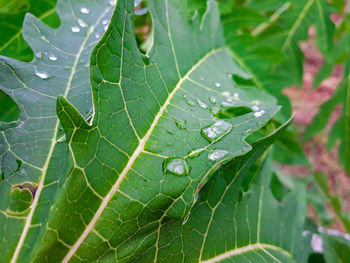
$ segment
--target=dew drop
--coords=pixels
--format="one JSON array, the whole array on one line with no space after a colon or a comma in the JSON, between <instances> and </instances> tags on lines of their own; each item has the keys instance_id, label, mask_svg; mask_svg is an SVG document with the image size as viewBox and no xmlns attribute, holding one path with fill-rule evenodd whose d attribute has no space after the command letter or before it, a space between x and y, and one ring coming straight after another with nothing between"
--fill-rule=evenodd
<instances>
[{"instance_id":1,"label":"dew drop","mask_svg":"<svg viewBox=\"0 0 350 263\"><path fill-rule=\"evenodd\" d=\"M105 25L104 27L104 31L107 31L108 27L108 25Z\"/></svg>"},{"instance_id":2,"label":"dew drop","mask_svg":"<svg viewBox=\"0 0 350 263\"><path fill-rule=\"evenodd\" d=\"M186 130L186 121L182 120L176 120L175 123L177 127L181 130Z\"/></svg>"},{"instance_id":3,"label":"dew drop","mask_svg":"<svg viewBox=\"0 0 350 263\"><path fill-rule=\"evenodd\" d=\"M244 132L249 133L253 130L252 129L248 129Z\"/></svg>"},{"instance_id":4,"label":"dew drop","mask_svg":"<svg viewBox=\"0 0 350 263\"><path fill-rule=\"evenodd\" d=\"M87 8L84 7L80 8L80 12L84 14L89 14L90 12L91 11Z\"/></svg>"},{"instance_id":5,"label":"dew drop","mask_svg":"<svg viewBox=\"0 0 350 263\"><path fill-rule=\"evenodd\" d=\"M186 100L187 105L191 106L192 107L196 106L195 105L195 103L191 100Z\"/></svg>"},{"instance_id":6,"label":"dew drop","mask_svg":"<svg viewBox=\"0 0 350 263\"><path fill-rule=\"evenodd\" d=\"M215 82L215 86L217 87L221 87L221 84L219 82Z\"/></svg>"},{"instance_id":7,"label":"dew drop","mask_svg":"<svg viewBox=\"0 0 350 263\"><path fill-rule=\"evenodd\" d=\"M211 142L220 138L221 137L225 136L233 127L233 125L229 123L222 120L219 120L214 123L204 128L202 128L201 132L202 136L210 142Z\"/></svg>"},{"instance_id":8,"label":"dew drop","mask_svg":"<svg viewBox=\"0 0 350 263\"><path fill-rule=\"evenodd\" d=\"M106 25L110 22L107 20L103 20L102 23L104 25Z\"/></svg>"},{"instance_id":9,"label":"dew drop","mask_svg":"<svg viewBox=\"0 0 350 263\"><path fill-rule=\"evenodd\" d=\"M261 111L257 111L254 113L254 117L257 118L263 116L265 112L264 110L259 110Z\"/></svg>"},{"instance_id":10,"label":"dew drop","mask_svg":"<svg viewBox=\"0 0 350 263\"><path fill-rule=\"evenodd\" d=\"M239 98L239 94L238 93L234 93L234 98L238 99Z\"/></svg>"},{"instance_id":11,"label":"dew drop","mask_svg":"<svg viewBox=\"0 0 350 263\"><path fill-rule=\"evenodd\" d=\"M211 114L214 115L218 114L220 110L219 107L211 107L210 110Z\"/></svg>"},{"instance_id":12,"label":"dew drop","mask_svg":"<svg viewBox=\"0 0 350 263\"><path fill-rule=\"evenodd\" d=\"M211 152L210 152L208 156L209 160L214 161L215 161L219 160L223 158L230 153L227 150L223 149L217 149L215 150Z\"/></svg>"},{"instance_id":13,"label":"dew drop","mask_svg":"<svg viewBox=\"0 0 350 263\"><path fill-rule=\"evenodd\" d=\"M205 109L208 108L207 104L197 98L197 100L196 98L197 103L200 107Z\"/></svg>"},{"instance_id":14,"label":"dew drop","mask_svg":"<svg viewBox=\"0 0 350 263\"><path fill-rule=\"evenodd\" d=\"M227 73L227 77L230 78L232 78L233 75L231 73Z\"/></svg>"},{"instance_id":15,"label":"dew drop","mask_svg":"<svg viewBox=\"0 0 350 263\"><path fill-rule=\"evenodd\" d=\"M36 75L37 76L42 79L48 79L48 77L47 73L41 72L37 72L35 73Z\"/></svg>"},{"instance_id":16,"label":"dew drop","mask_svg":"<svg viewBox=\"0 0 350 263\"><path fill-rule=\"evenodd\" d=\"M78 22L81 27L84 28L88 27L88 24L84 21L80 19L78 19Z\"/></svg>"},{"instance_id":17,"label":"dew drop","mask_svg":"<svg viewBox=\"0 0 350 263\"><path fill-rule=\"evenodd\" d=\"M116 0L109 0L109 5L114 6L112 5L116 5Z\"/></svg>"},{"instance_id":18,"label":"dew drop","mask_svg":"<svg viewBox=\"0 0 350 263\"><path fill-rule=\"evenodd\" d=\"M252 105L252 110L255 111L259 111L259 107L254 105L253 107Z\"/></svg>"},{"instance_id":19,"label":"dew drop","mask_svg":"<svg viewBox=\"0 0 350 263\"><path fill-rule=\"evenodd\" d=\"M225 97L231 97L231 96L230 92L226 91L222 92L222 95Z\"/></svg>"},{"instance_id":20,"label":"dew drop","mask_svg":"<svg viewBox=\"0 0 350 263\"><path fill-rule=\"evenodd\" d=\"M71 31L75 33L76 33L80 32L80 28L77 26L73 26L72 28L71 26Z\"/></svg>"},{"instance_id":21,"label":"dew drop","mask_svg":"<svg viewBox=\"0 0 350 263\"><path fill-rule=\"evenodd\" d=\"M37 52L36 54L35 52L35 57L40 60L42 59L42 52Z\"/></svg>"},{"instance_id":22,"label":"dew drop","mask_svg":"<svg viewBox=\"0 0 350 263\"><path fill-rule=\"evenodd\" d=\"M99 33L95 33L95 38L98 39L100 38L100 34Z\"/></svg>"},{"instance_id":23,"label":"dew drop","mask_svg":"<svg viewBox=\"0 0 350 263\"><path fill-rule=\"evenodd\" d=\"M57 61L57 57L54 55L50 55L49 58L49 60L53 61Z\"/></svg>"},{"instance_id":24,"label":"dew drop","mask_svg":"<svg viewBox=\"0 0 350 263\"><path fill-rule=\"evenodd\" d=\"M165 173L171 173L180 176L188 175L188 168L186 163L184 159L180 158L169 158L165 159L163 164L164 172Z\"/></svg>"},{"instance_id":25,"label":"dew drop","mask_svg":"<svg viewBox=\"0 0 350 263\"><path fill-rule=\"evenodd\" d=\"M216 102L216 98L214 96L210 96L212 97L209 97L209 101L213 104L217 103Z\"/></svg>"}]
</instances>

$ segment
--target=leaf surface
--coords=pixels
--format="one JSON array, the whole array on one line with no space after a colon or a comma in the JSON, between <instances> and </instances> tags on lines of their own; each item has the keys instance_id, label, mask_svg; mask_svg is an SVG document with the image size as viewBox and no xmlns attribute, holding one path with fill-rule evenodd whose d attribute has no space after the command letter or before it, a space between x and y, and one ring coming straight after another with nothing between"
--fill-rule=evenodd
<instances>
[{"instance_id":1,"label":"leaf surface","mask_svg":"<svg viewBox=\"0 0 350 263\"><path fill-rule=\"evenodd\" d=\"M86 122L81 114L63 96L58 99L57 112L65 132L69 149L67 178L53 201L46 227L42 227L40 235L44 238L34 244L30 257L19 258L41 262L71 261L80 260L97 261L101 255L110 251L118 251L118 259L131 257L140 248L145 249L157 239L156 232L161 223L161 218L182 220L188 213L199 190L210 178L220 165L251 150L251 146L244 141L245 137L262 127L279 109L271 98L254 87L243 88L233 81L232 74L245 76L224 45L216 2L210 1L202 17L190 18L188 11L181 0L156 0L148 2L154 25L154 38L152 48L146 57L138 49L133 29L133 1L119 0L108 30L93 52L91 58L91 78L94 107L94 116L91 124ZM55 178L55 170L50 170L46 177Z\"/></svg>"}]
</instances>

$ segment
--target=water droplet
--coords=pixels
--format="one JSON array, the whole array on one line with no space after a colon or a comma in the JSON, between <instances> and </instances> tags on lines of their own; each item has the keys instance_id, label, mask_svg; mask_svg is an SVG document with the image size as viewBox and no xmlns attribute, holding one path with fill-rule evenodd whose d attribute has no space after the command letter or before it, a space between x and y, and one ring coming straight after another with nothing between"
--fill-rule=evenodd
<instances>
[{"instance_id":1,"label":"water droplet","mask_svg":"<svg viewBox=\"0 0 350 263\"><path fill-rule=\"evenodd\" d=\"M199 79L203 81L204 79L202 76L198 77L201 78Z\"/></svg>"},{"instance_id":2,"label":"water droplet","mask_svg":"<svg viewBox=\"0 0 350 263\"><path fill-rule=\"evenodd\" d=\"M116 0L109 0L109 3L111 6L116 5Z\"/></svg>"},{"instance_id":3,"label":"water droplet","mask_svg":"<svg viewBox=\"0 0 350 263\"><path fill-rule=\"evenodd\" d=\"M255 118L263 116L265 112L264 110L259 110L261 111L257 111L254 113L254 117L257 117Z\"/></svg>"},{"instance_id":4,"label":"water droplet","mask_svg":"<svg viewBox=\"0 0 350 263\"><path fill-rule=\"evenodd\" d=\"M210 110L211 114L214 115L218 114L220 110L219 107L211 107Z\"/></svg>"},{"instance_id":5,"label":"water droplet","mask_svg":"<svg viewBox=\"0 0 350 263\"><path fill-rule=\"evenodd\" d=\"M200 107L205 109L208 108L207 104L206 104L202 101L197 98L196 100L198 104Z\"/></svg>"},{"instance_id":6,"label":"water droplet","mask_svg":"<svg viewBox=\"0 0 350 263\"><path fill-rule=\"evenodd\" d=\"M227 73L228 78L232 78L233 75L231 73Z\"/></svg>"},{"instance_id":7,"label":"water droplet","mask_svg":"<svg viewBox=\"0 0 350 263\"><path fill-rule=\"evenodd\" d=\"M106 25L110 22L107 20L103 20L102 23L104 25Z\"/></svg>"},{"instance_id":8,"label":"water droplet","mask_svg":"<svg viewBox=\"0 0 350 263\"><path fill-rule=\"evenodd\" d=\"M99 33L95 33L95 38L98 39L100 38L100 34Z\"/></svg>"},{"instance_id":9,"label":"water droplet","mask_svg":"<svg viewBox=\"0 0 350 263\"><path fill-rule=\"evenodd\" d=\"M213 96L212 95L209 99L209 101L213 104L217 103L216 102L216 98Z\"/></svg>"},{"instance_id":10,"label":"water droplet","mask_svg":"<svg viewBox=\"0 0 350 263\"><path fill-rule=\"evenodd\" d=\"M164 172L165 173L171 173L179 176L188 175L188 168L186 163L184 159L180 158L169 158L165 159L163 164Z\"/></svg>"},{"instance_id":11,"label":"water droplet","mask_svg":"<svg viewBox=\"0 0 350 263\"><path fill-rule=\"evenodd\" d=\"M226 150L224 149L217 149L213 151L208 155L209 160L214 161L215 161L219 160L223 158L230 153Z\"/></svg>"},{"instance_id":12,"label":"water droplet","mask_svg":"<svg viewBox=\"0 0 350 263\"><path fill-rule=\"evenodd\" d=\"M228 101L223 101L221 104L222 106L226 108L229 107L234 107L236 104L237 103L232 101L226 102Z\"/></svg>"},{"instance_id":13,"label":"water droplet","mask_svg":"<svg viewBox=\"0 0 350 263\"><path fill-rule=\"evenodd\" d=\"M35 57L40 60L42 59L42 52L37 52L36 54L35 52Z\"/></svg>"},{"instance_id":14,"label":"water droplet","mask_svg":"<svg viewBox=\"0 0 350 263\"><path fill-rule=\"evenodd\" d=\"M252 110L255 111L259 111L259 107L254 105L253 107L252 105Z\"/></svg>"},{"instance_id":15,"label":"water droplet","mask_svg":"<svg viewBox=\"0 0 350 263\"><path fill-rule=\"evenodd\" d=\"M233 127L233 125L229 123L222 120L219 120L209 126L202 128L201 132L203 137L205 138L210 142L211 142L220 138L226 135Z\"/></svg>"},{"instance_id":16,"label":"water droplet","mask_svg":"<svg viewBox=\"0 0 350 263\"><path fill-rule=\"evenodd\" d=\"M81 27L84 28L88 27L88 24L84 21L80 19L78 19L78 22Z\"/></svg>"},{"instance_id":17,"label":"water droplet","mask_svg":"<svg viewBox=\"0 0 350 263\"><path fill-rule=\"evenodd\" d=\"M185 130L186 128L186 121L182 120L176 120L175 123L177 127L181 130Z\"/></svg>"},{"instance_id":18,"label":"water droplet","mask_svg":"<svg viewBox=\"0 0 350 263\"><path fill-rule=\"evenodd\" d=\"M196 106L195 105L195 103L191 100L186 100L187 105L191 106L192 107Z\"/></svg>"},{"instance_id":19,"label":"water droplet","mask_svg":"<svg viewBox=\"0 0 350 263\"><path fill-rule=\"evenodd\" d=\"M71 26L71 31L75 33L76 33L80 32L80 28L77 26L73 26L72 28Z\"/></svg>"},{"instance_id":20,"label":"water droplet","mask_svg":"<svg viewBox=\"0 0 350 263\"><path fill-rule=\"evenodd\" d=\"M105 25L104 27L104 31L107 31L108 27L108 25Z\"/></svg>"},{"instance_id":21,"label":"water droplet","mask_svg":"<svg viewBox=\"0 0 350 263\"><path fill-rule=\"evenodd\" d=\"M50 55L49 58L49 60L54 61L58 60L56 59L58 58L54 55Z\"/></svg>"},{"instance_id":22,"label":"water droplet","mask_svg":"<svg viewBox=\"0 0 350 263\"><path fill-rule=\"evenodd\" d=\"M230 92L226 91L222 92L222 95L225 97L231 97L231 96Z\"/></svg>"},{"instance_id":23,"label":"water droplet","mask_svg":"<svg viewBox=\"0 0 350 263\"><path fill-rule=\"evenodd\" d=\"M84 14L89 14L90 12L91 11L87 8L84 7L80 8L80 12Z\"/></svg>"},{"instance_id":24,"label":"water droplet","mask_svg":"<svg viewBox=\"0 0 350 263\"><path fill-rule=\"evenodd\" d=\"M221 84L219 82L215 82L215 86L217 87L221 87Z\"/></svg>"},{"instance_id":25,"label":"water droplet","mask_svg":"<svg viewBox=\"0 0 350 263\"><path fill-rule=\"evenodd\" d=\"M48 79L48 77L47 73L43 72L38 72L34 73L37 74L35 75L42 79Z\"/></svg>"},{"instance_id":26,"label":"water droplet","mask_svg":"<svg viewBox=\"0 0 350 263\"><path fill-rule=\"evenodd\" d=\"M253 130L252 129L248 129L244 132L249 133Z\"/></svg>"},{"instance_id":27,"label":"water droplet","mask_svg":"<svg viewBox=\"0 0 350 263\"><path fill-rule=\"evenodd\" d=\"M238 93L234 93L234 98L238 99L239 98L239 94Z\"/></svg>"}]
</instances>

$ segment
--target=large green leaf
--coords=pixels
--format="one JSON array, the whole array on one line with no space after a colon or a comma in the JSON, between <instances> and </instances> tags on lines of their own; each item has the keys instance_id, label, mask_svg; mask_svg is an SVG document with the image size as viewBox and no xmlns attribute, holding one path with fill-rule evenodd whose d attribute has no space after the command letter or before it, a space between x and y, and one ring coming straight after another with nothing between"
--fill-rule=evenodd
<instances>
[{"instance_id":1,"label":"large green leaf","mask_svg":"<svg viewBox=\"0 0 350 263\"><path fill-rule=\"evenodd\" d=\"M114 6L110 1L98 2L92 1L74 2L63 0L57 5L57 11L63 22L58 29L50 28L31 15L26 16L23 34L36 55L33 61L29 63L22 62L5 57L0 57L0 89L8 94L18 106L20 113L19 119L4 123L0 123L0 159L1 175L0 179L5 179L0 184L1 199L0 204L0 223L2 227L0 232L1 252L1 262L8 262L15 251L15 260L33 222L37 222L38 217L34 217L34 211L43 204L38 203L38 198L43 190L44 184L50 181L51 192L44 192L54 195L55 189L64 175L66 150L62 145L55 147L56 142L63 139L59 121L56 115L56 100L58 96L62 95L70 99L75 106L85 114L92 109L91 90L88 79L88 62L92 49L103 34L111 16ZM49 165L50 161L57 171L57 176L46 177L47 171L51 169ZM36 189L36 194L33 200L28 199L28 190L34 195ZM49 211L45 210L39 220L45 220L44 214ZM61 160L54 161L59 155Z\"/></svg>"},{"instance_id":2,"label":"large green leaf","mask_svg":"<svg viewBox=\"0 0 350 263\"><path fill-rule=\"evenodd\" d=\"M14 256L21 262L32 261L64 262L86 258L90 261L96 260L110 249L122 251L117 257L127 257L134 254L142 244L143 249L156 241L156 232L162 222L161 218L183 219L193 205L196 194L223 162L228 161L251 150L251 146L244 141L245 137L262 127L278 110L271 98L257 89L250 87L243 89L232 80L232 74L244 76L225 46L222 36L218 12L215 1L209 1L205 14L192 19L182 0L157 0L149 1L154 27L154 37L152 49L147 56L139 52L133 30L133 1L119 0L108 30L91 55L91 80L93 88L94 113L91 124L87 123L79 112L61 96L57 103L57 111L65 132L69 149L67 158L59 160L54 156L49 164L42 190L36 192L39 207L33 212L33 221L26 221L25 226L30 229L28 236L21 239ZM49 189L53 185L55 189L62 184L55 198ZM67 179L57 183L59 177L67 173ZM34 236L43 238L35 241ZM59 165L61 169L51 169Z\"/></svg>"},{"instance_id":3,"label":"large green leaf","mask_svg":"<svg viewBox=\"0 0 350 263\"><path fill-rule=\"evenodd\" d=\"M33 58L33 52L25 41L22 36L22 29L23 23L26 13L31 13L39 19L43 21L48 25L57 27L60 23L55 8L56 0L44 0L46 1L38 0L0 0L0 54L6 56L22 60L29 61Z\"/></svg>"}]
</instances>

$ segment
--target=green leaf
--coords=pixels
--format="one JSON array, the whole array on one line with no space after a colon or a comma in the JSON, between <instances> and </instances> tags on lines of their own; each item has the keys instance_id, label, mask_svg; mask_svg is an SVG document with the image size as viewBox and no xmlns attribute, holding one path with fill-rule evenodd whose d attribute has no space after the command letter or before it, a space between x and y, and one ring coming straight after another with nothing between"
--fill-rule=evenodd
<instances>
[{"instance_id":1,"label":"green leaf","mask_svg":"<svg viewBox=\"0 0 350 263\"><path fill-rule=\"evenodd\" d=\"M256 160L285 126L273 134L253 144L253 150L246 155L238 158L217 172L210 182L201 191L197 203L192 209L188 219L184 223L173 220L165 221L158 231L159 235L155 246L139 256L135 261L150 262L154 257L156 262L246 262L252 262L307 262L307 258L310 251L310 237L303 237L302 233L306 216L305 190L301 185L292 192L286 194L281 202L275 199L270 189L272 171L270 159L253 166ZM254 176L247 191L240 186L250 170L255 170Z\"/></svg>"},{"instance_id":2,"label":"green leaf","mask_svg":"<svg viewBox=\"0 0 350 263\"><path fill-rule=\"evenodd\" d=\"M43 1L39 0L1 0L0 3L0 55L6 56L26 61L30 61L33 57L33 53L32 51L22 36L22 26L27 12L32 14L50 26L58 27L60 23L55 7L56 3L56 0L47 0Z\"/></svg>"},{"instance_id":3,"label":"green leaf","mask_svg":"<svg viewBox=\"0 0 350 263\"><path fill-rule=\"evenodd\" d=\"M156 233L162 218L182 220L188 213L200 188L204 186L220 165L248 152L253 148L245 142L245 137L262 127L280 108L273 105L273 99L254 87L239 88L232 80L233 73L242 77L247 74L237 66L229 52L224 46L217 7L215 1L208 1L208 7L203 16L190 19L181 0L159 0L149 1L149 7L153 18L154 32L153 47L145 57L138 49L133 29L133 2L128 0L119 0L108 30L91 55L91 78L94 107L93 119L88 123L75 107L62 96L57 100L57 112L65 132L69 149L64 170L48 169L42 190L36 192L37 204L44 204L45 210L40 206L33 212L33 223L29 219L24 223L30 230L27 237L22 233L22 243L18 243L14 257L21 261L66 261L79 259L97 260L112 247L118 249L118 258L127 258L156 240ZM46 195L52 181L62 174L67 177L60 187L56 196L50 199ZM249 113L235 112L240 116L218 119L219 112L239 107L252 108ZM52 206L45 204L47 200L52 201ZM51 165L58 166L54 158ZM35 242L34 237L43 237ZM41 229L36 227L41 221ZM265 102L259 98L268 98ZM61 184L55 183L54 188Z\"/></svg>"},{"instance_id":4,"label":"green leaf","mask_svg":"<svg viewBox=\"0 0 350 263\"><path fill-rule=\"evenodd\" d=\"M103 3L93 1L73 2L62 0L57 7L58 14L63 18L61 26L57 29L50 28L31 15L26 16L23 35L37 56L29 64L5 57L0 57L0 91L7 93L17 105L20 113L19 119L0 123L0 163L1 171L0 190L1 194L0 209L0 223L3 227L0 232L1 254L1 260L8 261L15 260L28 234L40 230L40 224L45 220L58 186L63 181L69 166L69 160L65 142L55 144L64 139L56 113L56 98L61 95L69 98L74 105L86 115L92 109L91 94L91 89L88 79L88 62L92 49L103 34L110 18L114 7L107 0ZM20 207L21 201L28 194L25 189L19 194L14 195L13 189L19 189L28 184L32 184L37 190L30 204L31 209L26 210L21 213L12 213L14 207ZM26 250L30 252L30 246L37 237L34 233L26 245ZM81 32L72 32L72 27L78 27ZM46 200L42 203L37 202L40 196ZM89 14L81 11L83 7L89 10ZM57 171L50 176L50 169ZM35 217L33 213L39 209Z\"/></svg>"},{"instance_id":5,"label":"green leaf","mask_svg":"<svg viewBox=\"0 0 350 263\"><path fill-rule=\"evenodd\" d=\"M347 262L350 256L350 241L340 236L330 235L331 234L322 233L323 246L324 252L324 256L327 263Z\"/></svg>"}]
</instances>

